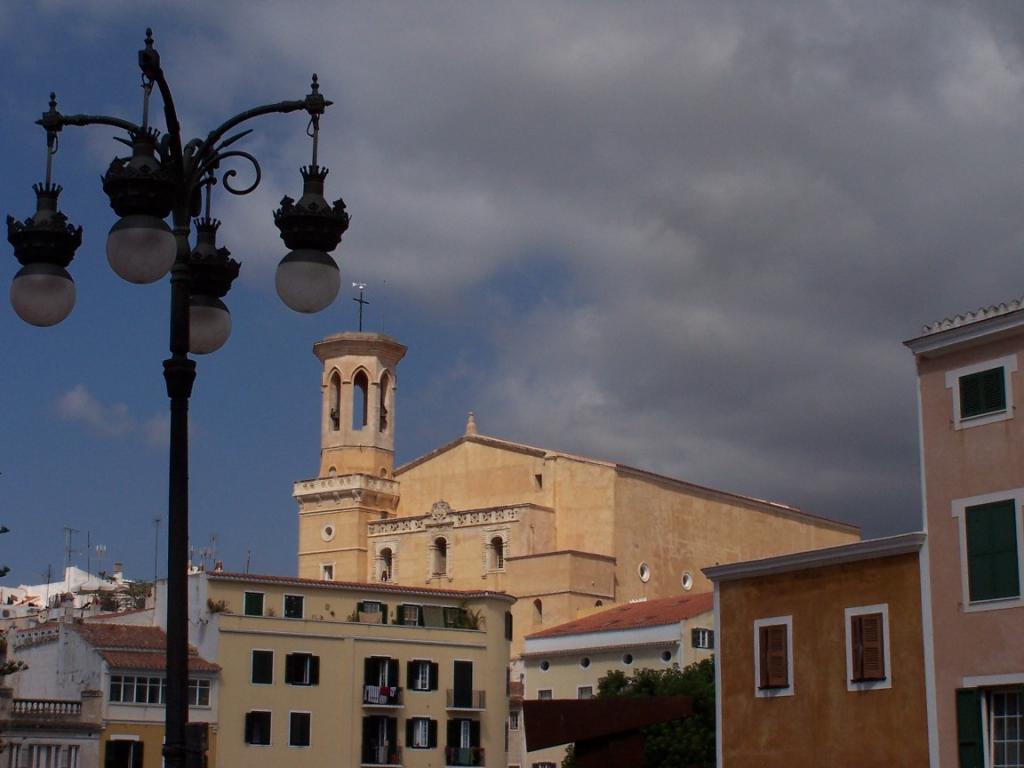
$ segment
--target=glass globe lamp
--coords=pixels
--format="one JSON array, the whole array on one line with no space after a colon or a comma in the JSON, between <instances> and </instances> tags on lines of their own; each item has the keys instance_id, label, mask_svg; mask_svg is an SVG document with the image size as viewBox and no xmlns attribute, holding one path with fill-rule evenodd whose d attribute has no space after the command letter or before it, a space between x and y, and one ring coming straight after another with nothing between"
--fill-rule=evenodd
<instances>
[{"instance_id":1,"label":"glass globe lamp","mask_svg":"<svg viewBox=\"0 0 1024 768\"><path fill-rule=\"evenodd\" d=\"M176 240L172 231L162 219L147 214L132 214L122 218L111 228L106 245L108 261L114 272L126 281L137 284L149 284L159 280L168 273L176 258Z\"/></svg>"},{"instance_id":2,"label":"glass globe lamp","mask_svg":"<svg viewBox=\"0 0 1024 768\"><path fill-rule=\"evenodd\" d=\"M75 305L76 291L74 283L69 273L63 268L56 265L44 263L35 263L24 267L18 271L11 285L10 292L10 302L17 315L25 322L38 327L46 327L58 324L68 316Z\"/></svg>"}]
</instances>

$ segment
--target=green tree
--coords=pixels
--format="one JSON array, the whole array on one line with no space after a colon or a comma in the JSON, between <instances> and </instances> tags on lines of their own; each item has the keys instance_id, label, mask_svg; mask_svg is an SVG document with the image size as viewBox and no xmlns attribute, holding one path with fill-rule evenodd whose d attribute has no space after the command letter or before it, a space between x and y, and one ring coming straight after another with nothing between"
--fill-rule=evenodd
<instances>
[{"instance_id":1,"label":"green tree","mask_svg":"<svg viewBox=\"0 0 1024 768\"><path fill-rule=\"evenodd\" d=\"M645 745L645 765L649 768L705 768L715 765L715 701L714 658L694 663L681 670L677 665L663 670L641 669L628 676L621 671L613 670L599 680L597 698L653 696L687 696L692 699L693 715L680 721L655 725L644 729ZM563 763L563 768L575 768L574 751L570 748Z\"/></svg>"}]
</instances>

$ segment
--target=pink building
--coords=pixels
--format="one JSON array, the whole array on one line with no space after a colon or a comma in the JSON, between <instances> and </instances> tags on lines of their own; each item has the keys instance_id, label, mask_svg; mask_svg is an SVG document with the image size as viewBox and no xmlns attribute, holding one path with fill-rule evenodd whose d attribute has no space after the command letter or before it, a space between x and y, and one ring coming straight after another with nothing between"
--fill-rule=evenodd
<instances>
[{"instance_id":1,"label":"pink building","mask_svg":"<svg viewBox=\"0 0 1024 768\"><path fill-rule=\"evenodd\" d=\"M920 336L905 343L916 357L919 381L923 508L927 542L921 558L926 691L932 768L1004 768L1024 766L1024 585L1022 506L1024 502L1024 413L1017 419L1015 398L1024 400L1024 301L1016 301L928 325Z\"/></svg>"}]
</instances>

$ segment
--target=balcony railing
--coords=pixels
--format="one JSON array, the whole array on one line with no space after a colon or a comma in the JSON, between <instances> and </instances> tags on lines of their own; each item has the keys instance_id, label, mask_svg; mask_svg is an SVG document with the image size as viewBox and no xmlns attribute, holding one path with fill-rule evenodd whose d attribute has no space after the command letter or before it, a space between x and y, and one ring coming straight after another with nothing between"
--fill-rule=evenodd
<instances>
[{"instance_id":1,"label":"balcony railing","mask_svg":"<svg viewBox=\"0 0 1024 768\"><path fill-rule=\"evenodd\" d=\"M462 691L458 697L453 689L447 689L447 701L446 705L447 709L481 710L485 708L485 691L481 690L474 690L466 692Z\"/></svg>"},{"instance_id":2,"label":"balcony railing","mask_svg":"<svg viewBox=\"0 0 1024 768\"><path fill-rule=\"evenodd\" d=\"M14 698L11 709L13 715L36 717L80 717L82 710L81 701L71 700L37 699L24 699Z\"/></svg>"},{"instance_id":3,"label":"balcony railing","mask_svg":"<svg viewBox=\"0 0 1024 768\"><path fill-rule=\"evenodd\" d=\"M395 686L364 685L363 696L363 702L364 706L372 706L399 707L403 705L403 688Z\"/></svg>"},{"instance_id":4,"label":"balcony railing","mask_svg":"<svg viewBox=\"0 0 1024 768\"><path fill-rule=\"evenodd\" d=\"M362 765L385 766L394 766L401 765L401 747L397 745L392 745L387 742L379 743L372 742L363 746L361 763Z\"/></svg>"},{"instance_id":5,"label":"balcony railing","mask_svg":"<svg viewBox=\"0 0 1024 768\"><path fill-rule=\"evenodd\" d=\"M465 748L449 746L445 748L446 762L446 766L485 766L485 750L481 747L471 747Z\"/></svg>"}]
</instances>

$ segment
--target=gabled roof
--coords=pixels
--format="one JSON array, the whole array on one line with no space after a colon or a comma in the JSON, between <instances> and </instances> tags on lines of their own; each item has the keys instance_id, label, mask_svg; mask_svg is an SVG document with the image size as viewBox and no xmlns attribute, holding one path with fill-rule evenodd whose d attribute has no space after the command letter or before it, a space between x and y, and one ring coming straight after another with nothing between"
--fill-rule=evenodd
<instances>
[{"instance_id":1,"label":"gabled roof","mask_svg":"<svg viewBox=\"0 0 1024 768\"><path fill-rule=\"evenodd\" d=\"M96 649L141 650L163 650L166 646L166 634L159 627L105 623L72 623L67 625Z\"/></svg>"},{"instance_id":2,"label":"gabled roof","mask_svg":"<svg viewBox=\"0 0 1024 768\"><path fill-rule=\"evenodd\" d=\"M711 611L713 606L713 594L709 593L691 594L634 603L628 603L528 635L525 639L532 639L640 628L673 624Z\"/></svg>"},{"instance_id":3,"label":"gabled roof","mask_svg":"<svg viewBox=\"0 0 1024 768\"><path fill-rule=\"evenodd\" d=\"M212 581L229 581L245 583L261 583L288 586L304 586L331 589L342 591L371 592L387 592L412 595L446 597L459 599L482 598L496 598L514 602L515 598L507 593L482 590L451 590L421 587L413 587L384 582L375 582L371 583L324 580L285 576L219 571L207 571L207 577Z\"/></svg>"},{"instance_id":4,"label":"gabled roof","mask_svg":"<svg viewBox=\"0 0 1024 768\"><path fill-rule=\"evenodd\" d=\"M159 627L106 623L68 623L67 627L78 634L82 639L96 650L112 669L162 671L166 669L165 651L167 640L165 632ZM198 672L215 672L219 670L219 666L198 656L196 649L189 646L188 670Z\"/></svg>"},{"instance_id":5,"label":"gabled roof","mask_svg":"<svg viewBox=\"0 0 1024 768\"><path fill-rule=\"evenodd\" d=\"M955 315L924 326L918 336L904 341L904 345L921 358L962 348L973 343L990 340L1019 332L1024 325L1024 297Z\"/></svg>"},{"instance_id":6,"label":"gabled roof","mask_svg":"<svg viewBox=\"0 0 1024 768\"><path fill-rule=\"evenodd\" d=\"M832 527L859 532L859 526L801 510L793 506L709 487L616 462L548 449L488 436L470 433L466 434L395 469L394 474L396 480L402 474L424 463L465 443L470 443L519 453L541 458L561 458L610 468L619 474L631 476L656 483L664 484L696 494L727 499L767 511L819 521Z\"/></svg>"}]
</instances>

